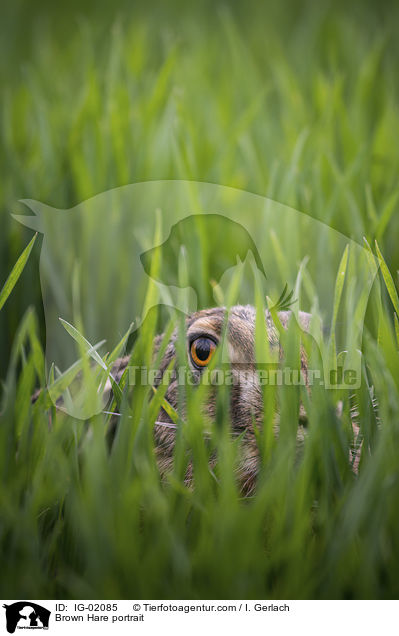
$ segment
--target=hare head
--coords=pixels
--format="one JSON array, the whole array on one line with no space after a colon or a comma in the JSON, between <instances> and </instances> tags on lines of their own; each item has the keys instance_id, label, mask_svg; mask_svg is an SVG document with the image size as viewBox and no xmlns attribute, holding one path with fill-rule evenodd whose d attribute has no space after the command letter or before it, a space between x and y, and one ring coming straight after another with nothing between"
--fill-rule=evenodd
<instances>
[{"instance_id":1,"label":"hare head","mask_svg":"<svg viewBox=\"0 0 399 636\"><path fill-rule=\"evenodd\" d=\"M255 333L256 311L253 306L233 306L229 311L222 307L211 308L194 313L186 319L184 336L186 365L193 379L193 384L199 384L203 375L220 345L226 348L229 361L228 365L230 373L230 419L232 436L242 436L240 463L237 471L240 488L247 494L253 490L258 470L259 456L254 428L262 426L264 416L263 393L257 373L255 345ZM156 421L154 432L156 454L161 474L165 474L172 469L176 431L175 426L165 409L161 408ZM165 381L166 370L176 369L178 356L179 330L176 328L165 348L160 363L155 388ZM179 404L179 390L180 374L172 372L167 380L168 384L165 395L165 400L185 418L185 404ZM265 316L268 345L278 360L282 355L279 332L267 310ZM215 421L217 408L217 387L212 387L202 407L201 415L208 424ZM299 311L299 325L303 331L309 331L310 315ZM287 328L292 315L289 311L278 312L278 318L283 328ZM154 346L154 358L158 354L164 340L164 334L155 337ZM301 353L301 369L306 379L306 356L302 348ZM276 436L278 433L278 409L276 409L273 425ZM192 478L191 465L189 465L185 481L190 482ZM298 420L303 420L305 416L302 406L298 415ZM123 363L118 368L119 375L125 367Z\"/></svg>"}]
</instances>

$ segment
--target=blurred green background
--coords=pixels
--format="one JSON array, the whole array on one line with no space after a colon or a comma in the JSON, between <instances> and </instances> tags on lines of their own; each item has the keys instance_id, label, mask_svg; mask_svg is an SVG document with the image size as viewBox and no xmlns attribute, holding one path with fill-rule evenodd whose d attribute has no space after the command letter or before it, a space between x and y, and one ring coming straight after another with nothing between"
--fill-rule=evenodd
<instances>
[{"instance_id":1,"label":"blurred green background","mask_svg":"<svg viewBox=\"0 0 399 636\"><path fill-rule=\"evenodd\" d=\"M1 81L0 278L2 282L32 233L12 220L9 212L27 212L17 200L30 197L60 208L70 207L97 193L121 185L151 179L194 179L238 187L270 197L319 218L357 241L378 239L391 270L398 270L398 190L399 144L398 80L399 46L396 35L399 13L397 3L307 1L230 3L226 2L70 3L66 6L19 0L2 4L0 55ZM0 346L1 376L6 370L11 341L24 310L32 303L43 318L38 271L40 245L37 241L29 264L0 317Z\"/></svg>"},{"instance_id":2,"label":"blurred green background","mask_svg":"<svg viewBox=\"0 0 399 636\"><path fill-rule=\"evenodd\" d=\"M199 408L194 409L177 454L176 470L166 484L159 479L150 435L157 413L148 403L148 387L140 387L124 407L115 443L110 453L105 436L110 417L99 415L84 423L55 411L44 392L33 406L30 394L44 379L44 356L36 333L44 343L45 329L39 277L40 236L24 271L0 315L0 375L2 382L0 432L0 538L3 596L35 598L398 598L399 564L398 459L399 437L399 338L397 286L399 222L399 80L398 3L368 1L202 2L70 2L66 5L18 0L1 4L0 72L1 76L0 161L0 286L33 234L9 216L28 212L19 199L31 198L65 209L114 187L155 179L186 179L226 185L264 195L320 220L358 242L377 240L392 273L377 277L370 299L362 346L362 384L354 393L314 389L308 404L309 432L302 462L296 463L295 444L299 394L295 387L279 386L282 437L276 442L266 437L274 414L269 408L261 438L264 466L260 485L254 499L244 501L234 485L235 450L229 435L228 408L221 409L211 442L222 457L217 476L210 473ZM137 339L133 355L136 363L150 358L156 317ZM349 264L342 303L348 324L355 313L352 290L358 281ZM196 453L196 489L184 487L185 444ZM359 474L355 476L349 464L350 448L363 439ZM339 282L328 298L334 310L340 303ZM353 420L360 425L360 437L354 440ZM334 332L328 346L335 363ZM318 272L335 281L336 271ZM337 417L337 401L343 401L342 416ZM216 250L207 266L218 265ZM60 258L66 236L59 235Z\"/></svg>"}]
</instances>

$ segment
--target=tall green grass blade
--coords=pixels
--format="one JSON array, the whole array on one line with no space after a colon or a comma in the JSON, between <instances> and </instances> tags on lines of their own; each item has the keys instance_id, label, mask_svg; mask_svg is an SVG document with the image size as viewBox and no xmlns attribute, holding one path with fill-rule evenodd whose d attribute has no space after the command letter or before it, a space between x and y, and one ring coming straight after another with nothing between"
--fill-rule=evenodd
<instances>
[{"instance_id":1,"label":"tall green grass blade","mask_svg":"<svg viewBox=\"0 0 399 636\"><path fill-rule=\"evenodd\" d=\"M375 244L381 270L386 287L394 308L395 312L399 315L399 299L397 291L391 274L386 263L376 240Z\"/></svg>"},{"instance_id":2,"label":"tall green grass blade","mask_svg":"<svg viewBox=\"0 0 399 636\"><path fill-rule=\"evenodd\" d=\"M0 292L0 310L1 310L21 275L28 260L32 249L37 237L37 232L23 251L19 257L7 279L2 288Z\"/></svg>"},{"instance_id":3,"label":"tall green grass blade","mask_svg":"<svg viewBox=\"0 0 399 636\"><path fill-rule=\"evenodd\" d=\"M121 389L110 371L110 367L114 361L111 361L111 365L107 366L104 361L87 339L72 325L63 319L59 318L60 321L66 330L78 344L82 349L82 351L90 357L106 372L106 376L109 376L113 391L119 406L123 398L123 395ZM86 380L88 375L86 372Z\"/></svg>"},{"instance_id":4,"label":"tall green grass blade","mask_svg":"<svg viewBox=\"0 0 399 636\"><path fill-rule=\"evenodd\" d=\"M107 366L101 357L87 339L72 325L60 317L59 319L61 323L65 329L79 345L81 345L85 352L89 356L101 367L107 372Z\"/></svg>"},{"instance_id":5,"label":"tall green grass blade","mask_svg":"<svg viewBox=\"0 0 399 636\"><path fill-rule=\"evenodd\" d=\"M349 245L347 245L338 268L334 292L333 314L331 324L331 329L329 345L329 369L336 369L337 362L336 359L336 334L335 334L338 312L340 307L343 289L345 281L349 252Z\"/></svg>"},{"instance_id":6,"label":"tall green grass blade","mask_svg":"<svg viewBox=\"0 0 399 636\"><path fill-rule=\"evenodd\" d=\"M394 321L396 338L398 347L399 347L399 320L397 315L395 312L394 317Z\"/></svg>"}]
</instances>

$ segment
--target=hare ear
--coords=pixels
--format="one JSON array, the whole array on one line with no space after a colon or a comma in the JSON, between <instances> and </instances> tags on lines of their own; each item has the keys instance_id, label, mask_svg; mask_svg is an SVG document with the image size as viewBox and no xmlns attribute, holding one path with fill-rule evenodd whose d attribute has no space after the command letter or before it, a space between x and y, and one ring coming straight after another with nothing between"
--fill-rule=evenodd
<instances>
[{"instance_id":1,"label":"hare ear","mask_svg":"<svg viewBox=\"0 0 399 636\"><path fill-rule=\"evenodd\" d=\"M29 199L23 199L18 202L25 204L33 213L34 211L35 216L18 215L12 214L11 216L17 221L23 225L37 232L44 233L43 215L46 213L54 213L55 208L50 207L45 204L35 200Z\"/></svg>"}]
</instances>

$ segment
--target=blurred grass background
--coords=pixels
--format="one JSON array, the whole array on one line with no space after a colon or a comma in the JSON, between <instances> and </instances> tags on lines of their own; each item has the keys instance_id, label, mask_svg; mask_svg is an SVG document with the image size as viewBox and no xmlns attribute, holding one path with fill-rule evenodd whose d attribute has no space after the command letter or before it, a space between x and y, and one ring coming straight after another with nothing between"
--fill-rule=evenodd
<instances>
[{"instance_id":1,"label":"blurred grass background","mask_svg":"<svg viewBox=\"0 0 399 636\"><path fill-rule=\"evenodd\" d=\"M18 199L34 198L64 209L107 189L137 181L157 179L196 179L247 189L304 211L357 241L377 239L397 285L398 253L399 84L397 77L399 46L396 32L399 15L398 3L306 1L229 3L69 3L68 8L19 0L2 4L0 158L0 270L2 283L32 234L9 217L11 212L25 212ZM3 569L2 595L71 596L216 596L391 597L397 593L399 546L393 535L398 523L397 421L399 404L397 346L392 330L393 312L385 297L379 316L380 350L376 344L375 321L370 319L368 349L384 421L388 423L374 461L356 486L342 467L337 472L326 447L318 461L315 447L292 494L277 464L273 479L248 513L226 487L220 498L203 507L209 484L196 496L174 490L161 494L152 471L133 481L127 467L107 462L100 431L94 426L95 438L81 449L84 431L54 419L54 436L49 435L41 404L31 413L28 399L44 361L37 352L17 374L16 357L25 355L15 337L24 313L23 333L33 341L35 332L45 341L38 266L41 243L37 240L26 268L0 317L0 375L7 378L8 397L1 442L4 480L2 551L10 556ZM376 427L366 385L357 395L366 435ZM334 421L332 398L319 397L311 417L320 421ZM255 554L267 541L267 565ZM111 507L103 525L98 522L105 502ZM264 524L263 511L266 505L275 515ZM249 544L237 551L246 527ZM321 511L309 510L321 496ZM103 558L90 558L91 548ZM138 542L128 555L132 537ZM281 483L273 494L271 484Z\"/></svg>"},{"instance_id":2,"label":"blurred grass background","mask_svg":"<svg viewBox=\"0 0 399 636\"><path fill-rule=\"evenodd\" d=\"M3 279L31 235L11 219L9 212L21 212L18 199L35 198L59 208L69 207L97 193L121 185L149 179L197 179L237 187L268 196L314 216L356 240L379 238L386 259L395 272L398 268L398 182L399 149L395 141L399 131L397 68L399 47L395 34L398 12L397 3L335 2L233 3L201 3L195 6L179 2L142 4L74 3L64 8L43 2L32 4L20 0L3 5L0 68L2 80L0 213L2 222L0 264ZM39 244L0 322L1 371L4 376L12 338L23 310L32 303L40 312L40 294L37 261L40 249Z\"/></svg>"}]
</instances>

